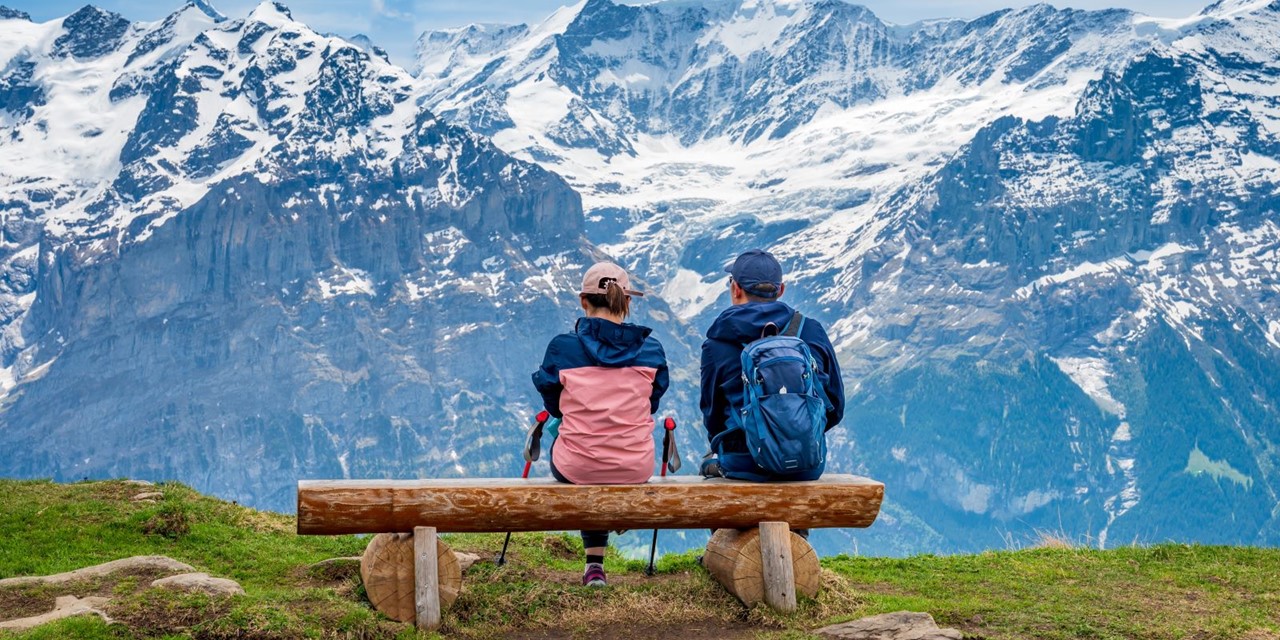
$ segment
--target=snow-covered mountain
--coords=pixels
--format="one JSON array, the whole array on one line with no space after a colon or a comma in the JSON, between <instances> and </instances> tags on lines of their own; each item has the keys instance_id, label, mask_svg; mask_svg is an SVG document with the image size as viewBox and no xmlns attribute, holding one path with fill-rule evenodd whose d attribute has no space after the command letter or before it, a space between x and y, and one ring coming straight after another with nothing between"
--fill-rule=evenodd
<instances>
[{"instance_id":1,"label":"snow-covered mountain","mask_svg":"<svg viewBox=\"0 0 1280 640\"><path fill-rule=\"evenodd\" d=\"M986 124L1005 114L1033 118L1069 113L1087 82L1177 32L1125 11L1084 12L1039 5L969 21L941 20L904 27L885 24L864 8L840 2L783 2L746 0L630 6L594 0L561 10L534 28L482 26L424 34L419 43L419 80L428 102L443 116L490 136L503 149L556 170L583 193L587 210L602 212L588 233L668 286L665 293L685 317L697 316L723 289L723 280L703 281L711 264L678 258L688 238L711 242L731 223L738 243L746 232L767 243L815 220L887 199L896 188L924 177Z\"/></svg>"},{"instance_id":2,"label":"snow-covered mountain","mask_svg":"<svg viewBox=\"0 0 1280 640\"><path fill-rule=\"evenodd\" d=\"M269 1L237 20L197 1L161 21L140 24L92 6L44 24L0 8L0 473L17 476L178 478L231 499L287 510L297 477L514 475L522 428L536 399L527 380L548 339L576 316L573 279L590 260L613 255L638 271L648 290L637 319L656 328L675 370L667 410L681 418L686 456L698 456L695 368L700 330L725 302L723 263L747 246L770 245L789 267L788 297L832 330L848 378L849 418L831 437L832 467L886 480L890 499L880 523L866 532L817 535L823 551L950 551L1017 545L1040 529L1105 545L1169 539L1279 544L1280 236L1276 213L1280 190L1280 2L1223 0L1184 20L1033 6L974 19L891 26L861 7L834 0L684 0L637 6L587 0L532 26L483 25L422 35L415 75L394 66L368 38L319 35Z\"/></svg>"},{"instance_id":3,"label":"snow-covered mountain","mask_svg":"<svg viewBox=\"0 0 1280 640\"><path fill-rule=\"evenodd\" d=\"M175 478L250 504L290 510L297 478L507 475L517 468L519 444L534 396L528 380L549 337L570 327L578 306L572 282L600 252L582 239L581 198L558 176L534 164L513 159L480 136L443 122L416 99L413 78L362 43L316 34L278 4L266 1L243 19L227 20L207 5L192 3L162 21L138 24L92 6L40 25L8 12L0 22L0 299L0 474L22 476ZM691 359L660 300L637 306L641 320L656 325L673 358Z\"/></svg>"},{"instance_id":4,"label":"snow-covered mountain","mask_svg":"<svg viewBox=\"0 0 1280 640\"><path fill-rule=\"evenodd\" d=\"M848 425L834 433L837 466L886 480L890 504L881 528L856 537L864 550L902 544L902 549L970 549L1017 544L1038 529L1105 544L1172 539L1280 544L1276 442L1280 439L1280 324L1277 228L1280 110L1279 2L1223 0L1186 19L1153 18L1119 10L1084 12L1039 5L973 19L890 26L862 8L836 0L680 2L635 6L588 0L533 26L481 26L424 34L419 43L418 90L445 117L491 136L501 149L556 171L583 193L587 236L658 283L680 316L703 328L725 301L722 265L738 250L756 244L771 246L791 269L790 297L833 328L852 391Z\"/></svg>"}]
</instances>

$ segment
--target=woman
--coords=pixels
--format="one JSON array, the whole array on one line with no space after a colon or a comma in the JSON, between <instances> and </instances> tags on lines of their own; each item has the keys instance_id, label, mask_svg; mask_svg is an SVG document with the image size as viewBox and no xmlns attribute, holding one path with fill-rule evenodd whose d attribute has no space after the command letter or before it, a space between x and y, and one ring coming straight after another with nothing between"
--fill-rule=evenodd
<instances>
[{"instance_id":1,"label":"woman","mask_svg":"<svg viewBox=\"0 0 1280 640\"><path fill-rule=\"evenodd\" d=\"M669 382L665 355L659 342L650 335L652 329L624 322L630 314L630 297L644 295L630 288L629 276L620 266L610 263L594 264L586 273L578 298L586 317L578 318L573 332L556 336L548 346L541 368L532 377L549 413L562 420L550 450L551 471L558 481L576 484L643 484L652 476L654 466L653 417ZM582 584L598 588L607 585L603 562L608 539L608 531L582 531L586 562Z\"/></svg>"}]
</instances>

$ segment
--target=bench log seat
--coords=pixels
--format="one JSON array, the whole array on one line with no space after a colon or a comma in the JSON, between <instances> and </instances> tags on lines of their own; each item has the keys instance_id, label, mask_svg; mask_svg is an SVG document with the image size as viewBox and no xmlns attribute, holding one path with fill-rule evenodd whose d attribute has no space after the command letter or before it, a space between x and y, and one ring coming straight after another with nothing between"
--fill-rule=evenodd
<instances>
[{"instance_id":1,"label":"bench log seat","mask_svg":"<svg viewBox=\"0 0 1280 640\"><path fill-rule=\"evenodd\" d=\"M641 485L574 485L543 479L356 480L315 480L298 482L298 534L311 535L396 532L412 532L415 526L433 526L441 533L478 533L577 530L748 528L765 521L785 521L793 528L866 527L876 520L883 497L884 484L866 478L833 474L808 482L758 483L684 476L654 479Z\"/></svg>"},{"instance_id":2,"label":"bench log seat","mask_svg":"<svg viewBox=\"0 0 1280 640\"><path fill-rule=\"evenodd\" d=\"M877 519L884 494L884 484L860 476L831 474L814 481L761 483L694 477L657 477L641 485L572 485L548 479L489 478L432 480L303 480L298 483L297 530L301 535L399 534L390 540L384 535L369 545L378 548L378 557L411 558L415 566L381 570L383 574L397 574L399 580L386 580L387 602L399 602L397 619L406 620L407 600L412 592L418 627L435 630L462 581L441 561L452 553L436 533L491 533L540 531L707 528L720 530L709 545L704 565L717 580L748 606L760 600L781 611L794 610L796 591L813 597L819 586L817 557L809 543L789 530L840 527L868 527ZM373 575L377 567L362 567L362 574ZM441 584L442 580L456 580L458 584ZM392 610L374 603L382 612Z\"/></svg>"}]
</instances>

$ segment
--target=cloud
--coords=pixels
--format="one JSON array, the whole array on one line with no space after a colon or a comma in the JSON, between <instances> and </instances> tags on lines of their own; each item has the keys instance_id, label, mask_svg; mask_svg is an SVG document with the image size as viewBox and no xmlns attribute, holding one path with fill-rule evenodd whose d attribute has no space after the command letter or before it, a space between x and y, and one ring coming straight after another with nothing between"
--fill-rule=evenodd
<instances>
[{"instance_id":1,"label":"cloud","mask_svg":"<svg viewBox=\"0 0 1280 640\"><path fill-rule=\"evenodd\" d=\"M371 9L377 18L409 22L414 20L413 0L370 0Z\"/></svg>"}]
</instances>

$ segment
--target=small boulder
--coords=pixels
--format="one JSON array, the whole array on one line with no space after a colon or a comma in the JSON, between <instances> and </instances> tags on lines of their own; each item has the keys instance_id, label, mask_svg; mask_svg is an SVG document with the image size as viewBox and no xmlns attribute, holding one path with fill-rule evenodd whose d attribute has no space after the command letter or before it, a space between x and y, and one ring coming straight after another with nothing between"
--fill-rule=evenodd
<instances>
[{"instance_id":1,"label":"small boulder","mask_svg":"<svg viewBox=\"0 0 1280 640\"><path fill-rule=\"evenodd\" d=\"M940 629L930 614L904 611L874 616L855 621L833 625L816 630L816 634L823 637L844 640L962 640L963 634L955 629Z\"/></svg>"},{"instance_id":2,"label":"small boulder","mask_svg":"<svg viewBox=\"0 0 1280 640\"><path fill-rule=\"evenodd\" d=\"M151 587L194 593L204 593L215 596L224 595L241 595L245 593L242 587L234 580L213 577L206 573L186 573L156 580L151 583Z\"/></svg>"},{"instance_id":3,"label":"small boulder","mask_svg":"<svg viewBox=\"0 0 1280 640\"><path fill-rule=\"evenodd\" d=\"M131 498L131 501L136 502L155 502L164 498L164 494L160 492L144 492L136 495Z\"/></svg>"},{"instance_id":4,"label":"small boulder","mask_svg":"<svg viewBox=\"0 0 1280 640\"><path fill-rule=\"evenodd\" d=\"M481 559L479 555L471 553L454 551L461 570L464 572Z\"/></svg>"}]
</instances>

